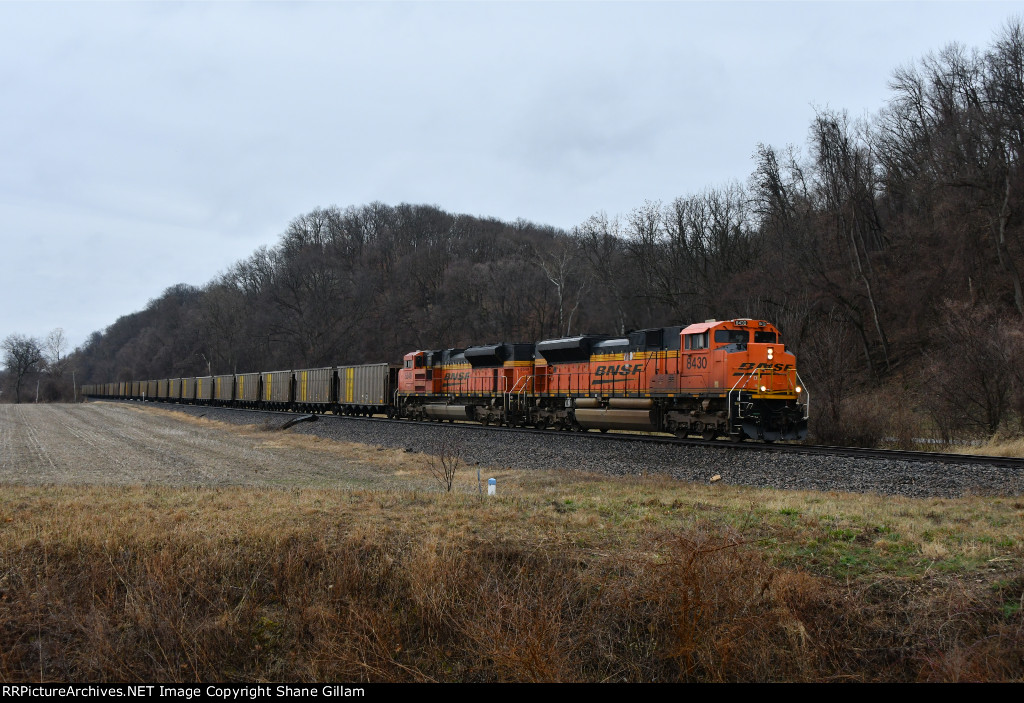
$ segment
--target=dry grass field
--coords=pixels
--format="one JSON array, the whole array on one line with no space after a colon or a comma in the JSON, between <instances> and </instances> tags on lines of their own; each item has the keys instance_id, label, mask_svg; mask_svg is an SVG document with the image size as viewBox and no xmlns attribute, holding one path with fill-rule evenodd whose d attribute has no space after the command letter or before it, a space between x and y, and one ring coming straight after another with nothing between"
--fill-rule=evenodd
<instances>
[{"instance_id":1,"label":"dry grass field","mask_svg":"<svg viewBox=\"0 0 1024 703\"><path fill-rule=\"evenodd\" d=\"M0 678L4 681L975 681L1024 680L1024 498L977 496L955 500L787 491L679 483L662 477L608 478L554 466L550 472L484 468L484 477L498 477L498 497L476 495L476 467L458 472L452 494L441 491L425 455L332 442L294 433L225 425L157 409L91 402L83 406L0 406Z\"/></svg>"}]
</instances>

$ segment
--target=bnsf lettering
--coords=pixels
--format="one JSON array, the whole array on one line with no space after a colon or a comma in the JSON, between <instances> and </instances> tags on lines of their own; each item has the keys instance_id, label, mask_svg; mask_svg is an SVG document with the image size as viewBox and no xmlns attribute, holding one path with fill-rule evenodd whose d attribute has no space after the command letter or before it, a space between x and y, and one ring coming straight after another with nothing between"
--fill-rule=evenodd
<instances>
[{"instance_id":1,"label":"bnsf lettering","mask_svg":"<svg viewBox=\"0 0 1024 703\"><path fill-rule=\"evenodd\" d=\"M753 362L746 362L738 366L738 370L742 372L759 371L788 372L796 367L792 364L784 364L778 363L774 364L764 363L756 364Z\"/></svg>"},{"instance_id":2,"label":"bnsf lettering","mask_svg":"<svg viewBox=\"0 0 1024 703\"><path fill-rule=\"evenodd\" d=\"M446 374L443 386L455 385L459 384L470 379L470 372L459 372L452 374Z\"/></svg>"},{"instance_id":3,"label":"bnsf lettering","mask_svg":"<svg viewBox=\"0 0 1024 703\"><path fill-rule=\"evenodd\" d=\"M602 365L594 368L594 376L612 376L616 375L623 376L628 376L631 374L638 374L642 371L644 364L638 364L632 365L630 364L625 364L621 365Z\"/></svg>"}]
</instances>

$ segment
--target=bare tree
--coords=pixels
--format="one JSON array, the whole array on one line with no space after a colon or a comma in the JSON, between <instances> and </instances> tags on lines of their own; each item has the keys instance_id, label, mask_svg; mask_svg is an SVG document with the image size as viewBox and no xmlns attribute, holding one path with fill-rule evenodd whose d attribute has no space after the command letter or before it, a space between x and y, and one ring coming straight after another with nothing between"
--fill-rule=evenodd
<instances>
[{"instance_id":1,"label":"bare tree","mask_svg":"<svg viewBox=\"0 0 1024 703\"><path fill-rule=\"evenodd\" d=\"M648 317L683 322L706 316L722 308L731 278L749 267L756 258L757 243L746 192L738 183L723 188L709 189L700 194L677 198L663 208L660 201L649 201L631 212L626 222L627 248L637 276L630 278L648 303Z\"/></svg>"},{"instance_id":2,"label":"bare tree","mask_svg":"<svg viewBox=\"0 0 1024 703\"><path fill-rule=\"evenodd\" d=\"M852 371L855 367L855 344L853 331L843 312L833 307L827 314L817 317L804 338L801 348L800 367L806 374L819 399L818 408L824 408L824 414L831 423L838 425L842 423L842 405L854 380Z\"/></svg>"},{"instance_id":3,"label":"bare tree","mask_svg":"<svg viewBox=\"0 0 1024 703\"><path fill-rule=\"evenodd\" d=\"M0 345L4 352L4 363L7 370L15 379L16 402L20 403L20 391L22 384L26 377L38 371L41 363L44 359L43 352L38 341L34 338L18 334L11 334Z\"/></svg>"},{"instance_id":4,"label":"bare tree","mask_svg":"<svg viewBox=\"0 0 1024 703\"><path fill-rule=\"evenodd\" d=\"M558 333L569 336L572 332L573 320L586 292L588 281L580 271L580 246L577 239L566 237L558 237L551 248L545 252L538 251L535 257L537 264L551 283L555 286L557 301Z\"/></svg>"},{"instance_id":5,"label":"bare tree","mask_svg":"<svg viewBox=\"0 0 1024 703\"><path fill-rule=\"evenodd\" d=\"M890 85L895 94L883 114L875 149L885 170L886 189L898 204L912 211L918 221L937 214L945 221L956 223L951 240L962 239L968 264L961 275L972 288L980 281L991 281L999 295L1009 294L1017 314L1024 317L1024 282L1020 262L1024 248L1019 223L1021 205L1020 166L1024 153L1024 23L1018 18L1007 23L991 51L984 54L953 44L925 57L918 65L896 70ZM982 254L986 250L994 254L994 262Z\"/></svg>"},{"instance_id":6,"label":"bare tree","mask_svg":"<svg viewBox=\"0 0 1024 703\"><path fill-rule=\"evenodd\" d=\"M66 369L69 362L66 353L68 345L67 339L63 329L59 327L51 331L43 342L42 348L47 374L54 378L61 378Z\"/></svg>"},{"instance_id":7,"label":"bare tree","mask_svg":"<svg viewBox=\"0 0 1024 703\"><path fill-rule=\"evenodd\" d=\"M610 300L610 307L614 314L614 330L620 334L626 334L627 316L627 301L632 280L625 270L627 263L625 257L625 241L620 231L619 217L609 219L606 213L602 211L590 217L581 225L573 230L573 235L580 242L580 250L589 265L591 271L601 283L592 294L596 296L606 295Z\"/></svg>"},{"instance_id":8,"label":"bare tree","mask_svg":"<svg viewBox=\"0 0 1024 703\"><path fill-rule=\"evenodd\" d=\"M428 450L427 466L430 473L447 492L451 492L457 471L463 463L463 442L460 434L450 428L436 432Z\"/></svg>"},{"instance_id":9,"label":"bare tree","mask_svg":"<svg viewBox=\"0 0 1024 703\"><path fill-rule=\"evenodd\" d=\"M864 139L854 132L845 113L822 111L814 118L811 131L818 177L818 195L838 250L846 248L851 279L863 286L863 293L882 353L885 370L890 368L889 342L882 316L880 288L872 260L872 254L885 248L886 241L876 202L878 187L874 157ZM871 346L862 326L857 328L862 333L867 363L874 369L874 363L870 353ZM852 306L861 315L865 315L861 305L855 302Z\"/></svg>"},{"instance_id":10,"label":"bare tree","mask_svg":"<svg viewBox=\"0 0 1024 703\"><path fill-rule=\"evenodd\" d=\"M644 205L635 209L626 217L625 232L627 236L626 247L633 267L636 273L636 282L640 290L640 297L646 304L646 317L653 317L656 306L666 304L671 306L681 297L678 293L679 283L671 273L666 274L666 269L672 269L671 263L666 267L663 260L665 253L661 245L662 225L662 201L645 201Z\"/></svg>"},{"instance_id":11,"label":"bare tree","mask_svg":"<svg viewBox=\"0 0 1024 703\"><path fill-rule=\"evenodd\" d=\"M1015 402L1020 396L1024 375L1020 370L1019 360L1024 352L1024 333L1015 322L988 305L972 305L947 301L939 334L949 344L930 356L931 365L926 369L924 386L928 409L946 441L966 430L979 430L990 436L996 433L1007 419Z\"/></svg>"}]
</instances>

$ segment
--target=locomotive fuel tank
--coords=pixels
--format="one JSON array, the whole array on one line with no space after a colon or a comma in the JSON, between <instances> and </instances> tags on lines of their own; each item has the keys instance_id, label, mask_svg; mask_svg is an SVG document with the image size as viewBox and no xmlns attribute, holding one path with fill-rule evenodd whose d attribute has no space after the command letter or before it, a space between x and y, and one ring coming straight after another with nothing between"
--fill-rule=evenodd
<instances>
[{"instance_id":1,"label":"locomotive fuel tank","mask_svg":"<svg viewBox=\"0 0 1024 703\"><path fill-rule=\"evenodd\" d=\"M466 420L470 419L469 406L463 405L449 405L434 403L424 405L424 411L429 418L440 420Z\"/></svg>"},{"instance_id":2,"label":"locomotive fuel tank","mask_svg":"<svg viewBox=\"0 0 1024 703\"><path fill-rule=\"evenodd\" d=\"M575 413L576 422L584 429L598 429L602 430L617 429L640 431L656 431L660 429L655 413L649 410L599 409L588 409L576 408Z\"/></svg>"}]
</instances>

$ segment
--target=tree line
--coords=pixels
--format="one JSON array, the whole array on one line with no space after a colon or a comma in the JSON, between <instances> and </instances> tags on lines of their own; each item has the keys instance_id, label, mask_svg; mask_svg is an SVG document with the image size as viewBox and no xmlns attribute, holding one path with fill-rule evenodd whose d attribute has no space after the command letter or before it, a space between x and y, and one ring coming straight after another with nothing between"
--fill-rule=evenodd
<instances>
[{"instance_id":1,"label":"tree line","mask_svg":"<svg viewBox=\"0 0 1024 703\"><path fill-rule=\"evenodd\" d=\"M13 402L21 403L23 390L35 381L33 398L49 402L74 397L73 381L64 378L72 362L68 355L68 342L63 328L56 328L42 339L15 333L8 336L0 343L5 370L3 387L0 387L0 400L4 400L4 391L13 392Z\"/></svg>"},{"instance_id":2,"label":"tree line","mask_svg":"<svg viewBox=\"0 0 1024 703\"><path fill-rule=\"evenodd\" d=\"M598 212L571 230L450 213L436 206L403 204L317 208L292 220L275 246L261 248L203 287L179 285L90 338L74 358L83 378L93 382L375 361L397 361L406 351L502 341L528 341L583 332L623 333L628 329L743 316L773 320L782 330L816 399L818 434L840 433L855 423L870 424L872 412L920 411L944 437L975 429L990 434L1024 417L1024 380L1019 362L1024 346L1024 238L1021 159L1024 154L1024 24L1017 18L1004 25L984 51L952 44L892 73L886 104L873 116L854 119L844 110L819 108L803 145L755 145L750 177L664 202L648 200L627 213Z\"/></svg>"}]
</instances>

